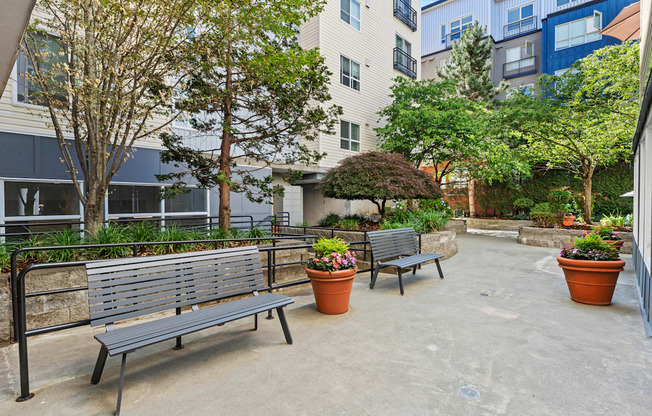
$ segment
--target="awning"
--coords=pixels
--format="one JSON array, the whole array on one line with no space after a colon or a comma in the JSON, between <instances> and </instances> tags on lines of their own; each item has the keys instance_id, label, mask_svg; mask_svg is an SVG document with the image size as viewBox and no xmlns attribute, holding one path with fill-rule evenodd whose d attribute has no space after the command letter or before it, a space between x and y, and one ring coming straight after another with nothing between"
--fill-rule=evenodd
<instances>
[{"instance_id":1,"label":"awning","mask_svg":"<svg viewBox=\"0 0 652 416\"><path fill-rule=\"evenodd\" d=\"M640 2L637 2L622 9L620 13L600 33L604 35L616 38L622 41L640 40Z\"/></svg>"},{"instance_id":2,"label":"awning","mask_svg":"<svg viewBox=\"0 0 652 416\"><path fill-rule=\"evenodd\" d=\"M30 18L30 16L36 0L0 0L0 94L1 96L9 78L16 58L20 43Z\"/></svg>"}]
</instances>

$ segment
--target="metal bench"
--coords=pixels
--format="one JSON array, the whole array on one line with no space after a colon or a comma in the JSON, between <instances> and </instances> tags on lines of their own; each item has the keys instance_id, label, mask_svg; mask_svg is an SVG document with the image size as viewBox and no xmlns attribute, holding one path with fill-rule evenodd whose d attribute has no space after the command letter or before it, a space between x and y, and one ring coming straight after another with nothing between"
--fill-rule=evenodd
<instances>
[{"instance_id":1,"label":"metal bench","mask_svg":"<svg viewBox=\"0 0 652 416\"><path fill-rule=\"evenodd\" d=\"M371 247L373 258L378 263L372 272L372 277L370 285L370 289L374 288L379 272L381 268L393 266L397 267L400 292L402 296L404 292L402 277L402 269L413 268L413 276L416 272L417 266L423 263L434 260L437 266L440 278L444 278L439 261L443 256L442 254L428 253L420 253L419 241L417 233L411 228L374 231L367 232ZM393 260L384 261L391 258Z\"/></svg>"},{"instance_id":2,"label":"metal bench","mask_svg":"<svg viewBox=\"0 0 652 416\"><path fill-rule=\"evenodd\" d=\"M258 294L258 290L266 289L258 248L254 246L157 256L115 259L87 263L86 268L88 277L90 314L91 326L105 325L107 332L94 336L102 345L91 380L96 385L100 380L107 356L122 355L116 415L120 413L126 358L127 354L143 347L167 340L176 339L176 349L182 349L181 337L190 333L254 315L254 330L258 325L258 313L276 309L288 344L293 343L282 307L294 302L291 298L273 293ZM113 323L176 308L176 315L169 316L123 328L116 329ZM218 300L226 297L253 293L254 296L231 301L199 309L198 304ZM190 307L191 311L181 314L181 307Z\"/></svg>"}]
</instances>

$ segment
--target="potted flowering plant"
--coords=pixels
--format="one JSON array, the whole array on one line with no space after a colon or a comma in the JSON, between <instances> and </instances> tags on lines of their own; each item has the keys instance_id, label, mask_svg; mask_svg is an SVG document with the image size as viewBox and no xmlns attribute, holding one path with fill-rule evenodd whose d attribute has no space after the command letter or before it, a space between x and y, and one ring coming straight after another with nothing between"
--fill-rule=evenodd
<instances>
[{"instance_id":1,"label":"potted flowering plant","mask_svg":"<svg viewBox=\"0 0 652 416\"><path fill-rule=\"evenodd\" d=\"M610 305L618 277L620 272L624 270L625 261L618 258L618 252L614 246L602 239L598 232L590 232L576 238L571 245L562 249L560 255L557 259L560 266L563 270L572 300L582 303L594 305Z\"/></svg>"},{"instance_id":2,"label":"potted flowering plant","mask_svg":"<svg viewBox=\"0 0 652 416\"><path fill-rule=\"evenodd\" d=\"M606 242L613 245L619 253L624 243L624 241L619 236L617 232L613 231L613 227L603 226L599 226L595 227L592 227L592 230L600 235L601 238Z\"/></svg>"},{"instance_id":3,"label":"potted flowering plant","mask_svg":"<svg viewBox=\"0 0 652 416\"><path fill-rule=\"evenodd\" d=\"M327 314L340 314L348 311L350 295L354 278L357 272L355 253L349 252L349 245L340 238L327 239L322 237L312 245L316 255L306 263L306 272L311 282L318 311Z\"/></svg>"}]
</instances>

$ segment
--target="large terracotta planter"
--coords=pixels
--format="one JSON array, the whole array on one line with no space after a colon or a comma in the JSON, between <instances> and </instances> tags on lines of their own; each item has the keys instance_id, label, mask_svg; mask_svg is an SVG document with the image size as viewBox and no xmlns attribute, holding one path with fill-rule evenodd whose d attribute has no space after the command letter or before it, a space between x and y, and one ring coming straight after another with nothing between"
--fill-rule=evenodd
<instances>
[{"instance_id":1,"label":"large terracotta planter","mask_svg":"<svg viewBox=\"0 0 652 416\"><path fill-rule=\"evenodd\" d=\"M325 314L340 314L348 312L350 295L354 278L356 274L357 269L349 269L332 272L312 270L306 268L306 272L311 281L318 311Z\"/></svg>"},{"instance_id":2,"label":"large terracotta planter","mask_svg":"<svg viewBox=\"0 0 652 416\"><path fill-rule=\"evenodd\" d=\"M576 218L575 216L564 216L562 220L563 227L564 226L571 226L573 225Z\"/></svg>"},{"instance_id":3,"label":"large terracotta planter","mask_svg":"<svg viewBox=\"0 0 652 416\"><path fill-rule=\"evenodd\" d=\"M620 239L622 240L603 240L607 243L612 245L620 252L622 247L624 243L624 240Z\"/></svg>"},{"instance_id":4,"label":"large terracotta planter","mask_svg":"<svg viewBox=\"0 0 652 416\"><path fill-rule=\"evenodd\" d=\"M570 259L558 257L559 266L563 269L570 294L572 300L581 303L593 305L610 305L618 277L620 272L624 270L625 260L602 261L582 260Z\"/></svg>"}]
</instances>

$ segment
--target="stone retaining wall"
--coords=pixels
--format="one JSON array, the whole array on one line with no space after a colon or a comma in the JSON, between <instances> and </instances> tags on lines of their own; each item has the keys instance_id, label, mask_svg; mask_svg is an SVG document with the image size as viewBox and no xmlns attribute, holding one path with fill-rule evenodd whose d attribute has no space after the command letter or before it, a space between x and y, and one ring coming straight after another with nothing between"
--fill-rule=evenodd
<instances>
[{"instance_id":1,"label":"stone retaining wall","mask_svg":"<svg viewBox=\"0 0 652 416\"><path fill-rule=\"evenodd\" d=\"M444 230L449 231L454 231L458 234L462 234L467 232L467 220L462 218L453 218L446 223Z\"/></svg>"},{"instance_id":2,"label":"stone retaining wall","mask_svg":"<svg viewBox=\"0 0 652 416\"><path fill-rule=\"evenodd\" d=\"M511 220L493 219L471 218L466 218L466 226L470 228L486 230L515 231L519 230L520 227L532 227L532 222L528 220Z\"/></svg>"},{"instance_id":3,"label":"stone retaining wall","mask_svg":"<svg viewBox=\"0 0 652 416\"><path fill-rule=\"evenodd\" d=\"M587 230L579 230L559 228L548 228L526 227L520 227L517 240L520 244L544 247L557 248L561 248L568 245L573 238L581 236ZM621 253L626 254L632 254L633 249L632 240L634 235L630 232L618 232L619 236L625 241L621 249Z\"/></svg>"}]
</instances>

